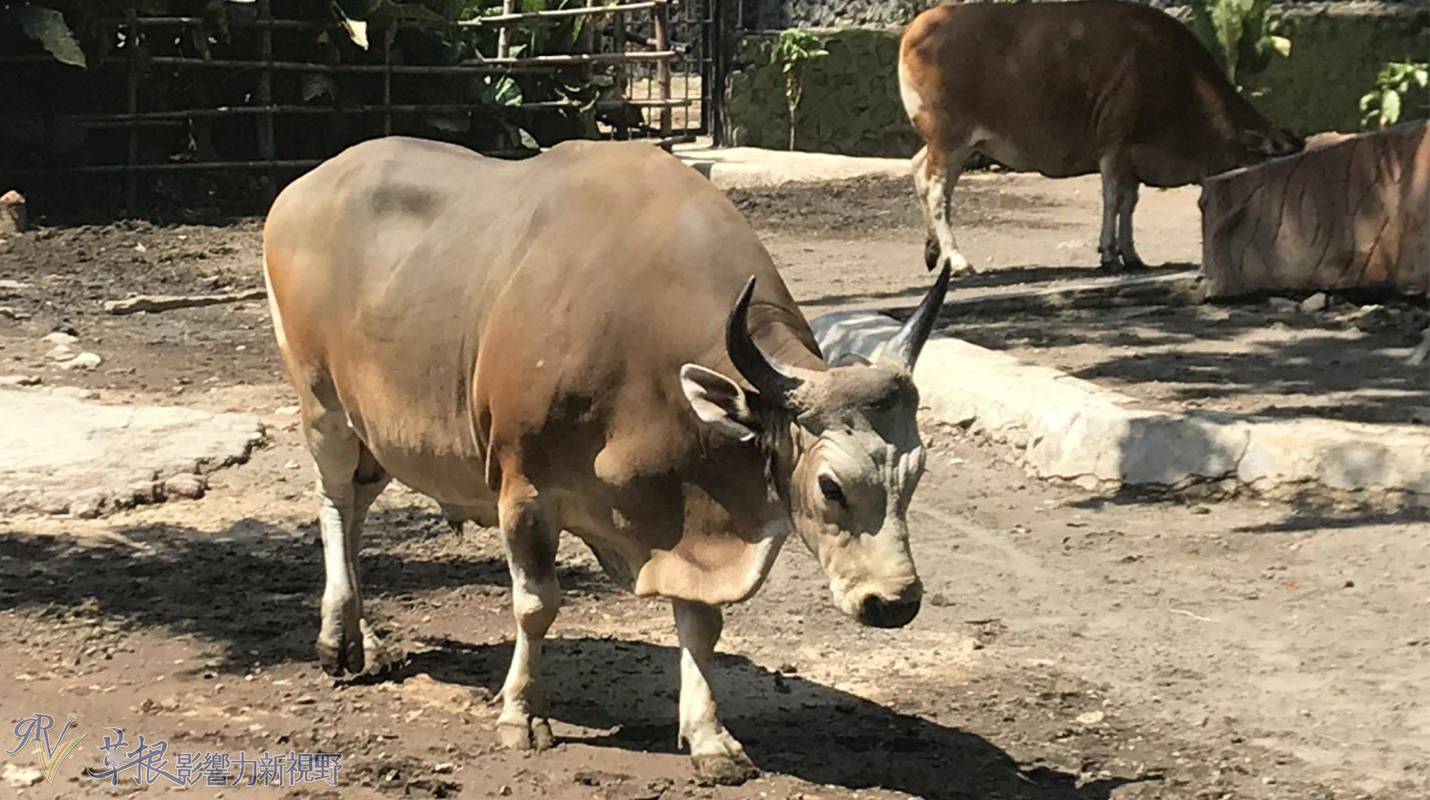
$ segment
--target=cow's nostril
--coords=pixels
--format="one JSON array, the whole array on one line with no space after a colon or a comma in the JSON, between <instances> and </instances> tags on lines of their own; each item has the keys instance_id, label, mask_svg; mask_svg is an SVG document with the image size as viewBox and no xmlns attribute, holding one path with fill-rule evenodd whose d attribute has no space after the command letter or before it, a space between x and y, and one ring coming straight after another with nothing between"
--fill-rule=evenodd
<instances>
[{"instance_id":1,"label":"cow's nostril","mask_svg":"<svg viewBox=\"0 0 1430 800\"><path fill-rule=\"evenodd\" d=\"M886 628L904 627L917 616L921 606L920 599L906 600L902 599L890 601L882 599L876 595L869 595L861 602L859 619L862 623L873 627Z\"/></svg>"}]
</instances>

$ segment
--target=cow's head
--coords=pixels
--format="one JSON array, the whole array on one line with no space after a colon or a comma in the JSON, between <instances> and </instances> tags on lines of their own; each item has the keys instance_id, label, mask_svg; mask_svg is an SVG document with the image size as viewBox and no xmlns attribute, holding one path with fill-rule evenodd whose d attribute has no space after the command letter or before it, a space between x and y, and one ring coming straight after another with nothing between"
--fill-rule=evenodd
<instances>
[{"instance_id":1,"label":"cow's head","mask_svg":"<svg viewBox=\"0 0 1430 800\"><path fill-rule=\"evenodd\" d=\"M913 366L932 329L947 290L950 272L946 266L930 292L876 361L852 360L818 371L794 368L764 354L750 336L747 319L754 279L745 288L728 320L726 342L732 364L756 391L750 394L734 380L698 365L686 364L681 370L682 388L700 419L726 434L762 447L770 458L772 476L789 512L793 526L825 569L836 607L864 624L881 627L900 627L914 619L921 605L922 587L910 550L906 515L910 500L924 469L924 451L915 420L920 398L912 378Z\"/></svg>"},{"instance_id":2,"label":"cow's head","mask_svg":"<svg viewBox=\"0 0 1430 800\"><path fill-rule=\"evenodd\" d=\"M1241 131L1240 144L1244 151L1244 156L1241 161L1242 165L1254 164L1268 159L1286 156L1301 152L1305 145L1304 140L1286 129L1268 125L1263 129L1248 129Z\"/></svg>"}]
</instances>

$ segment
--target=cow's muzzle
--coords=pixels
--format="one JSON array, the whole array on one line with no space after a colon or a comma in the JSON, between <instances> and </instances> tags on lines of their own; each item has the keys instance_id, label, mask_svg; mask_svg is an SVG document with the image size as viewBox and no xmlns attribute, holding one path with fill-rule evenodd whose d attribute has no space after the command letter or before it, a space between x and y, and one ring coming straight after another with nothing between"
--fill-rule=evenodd
<instances>
[{"instance_id":1,"label":"cow's muzzle","mask_svg":"<svg viewBox=\"0 0 1430 800\"><path fill-rule=\"evenodd\" d=\"M860 623L868 626L880 628L899 628L907 625L917 616L921 607L921 592L911 592L895 599L887 599L874 594L867 595L858 607L857 618Z\"/></svg>"}]
</instances>

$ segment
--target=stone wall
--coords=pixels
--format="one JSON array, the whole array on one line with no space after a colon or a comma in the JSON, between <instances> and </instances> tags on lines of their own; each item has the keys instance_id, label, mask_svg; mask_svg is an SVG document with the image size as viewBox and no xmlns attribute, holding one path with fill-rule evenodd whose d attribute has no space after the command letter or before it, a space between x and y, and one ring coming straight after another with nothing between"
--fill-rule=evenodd
<instances>
[{"instance_id":1,"label":"stone wall","mask_svg":"<svg viewBox=\"0 0 1430 800\"><path fill-rule=\"evenodd\" d=\"M1356 131L1359 127L1358 98L1369 89L1380 66L1388 60L1424 56L1430 48L1430 10L1416 4L1358 3L1291 7L1286 12L1292 29L1293 51L1290 59L1278 59L1251 82L1255 104L1275 122L1303 134L1326 130ZM796 130L796 149L856 155L909 156L920 146L903 113L895 74L900 30L896 26L815 29L831 54L809 65ZM780 69L769 64L771 33L750 33L739 41L726 88L726 144L785 149L789 128ZM832 14L840 9L893 7L889 0L849 0L824 4Z\"/></svg>"},{"instance_id":2,"label":"stone wall","mask_svg":"<svg viewBox=\"0 0 1430 800\"><path fill-rule=\"evenodd\" d=\"M938 3L934 0L742 0L739 12L741 25L745 31L766 31L790 28L877 27L904 24L923 10ZM1170 9L1189 6L1192 0L1140 0L1149 5ZM1289 10L1317 5L1296 0L1272 0L1275 4ZM1381 4L1409 7L1424 7L1423 0L1380 0ZM1371 3L1356 3L1363 6ZM1003 0L1009 2L1021 0Z\"/></svg>"}]
</instances>

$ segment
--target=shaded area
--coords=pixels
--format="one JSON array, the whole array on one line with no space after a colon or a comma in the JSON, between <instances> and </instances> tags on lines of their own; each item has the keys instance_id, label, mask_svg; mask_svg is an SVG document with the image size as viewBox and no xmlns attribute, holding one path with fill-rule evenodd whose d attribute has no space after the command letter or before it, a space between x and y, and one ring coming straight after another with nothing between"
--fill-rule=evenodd
<instances>
[{"instance_id":1,"label":"shaded area","mask_svg":"<svg viewBox=\"0 0 1430 800\"><path fill-rule=\"evenodd\" d=\"M303 533L247 518L216 534L166 524L119 529L114 537L99 539L0 533L0 609L38 615L46 625L77 617L119 622L123 629L158 628L176 635L191 635L219 647L224 669L240 671L253 663L311 662L319 622L318 605L324 586L322 552L315 525L303 525ZM391 509L373 512L368 521L361 566L365 600L402 598L412 594L473 585L491 587L494 606L505 604L509 581L505 558L477 553L426 509ZM565 589L573 592L604 593L612 590L599 572L565 566L559 575Z\"/></svg>"},{"instance_id":2,"label":"shaded area","mask_svg":"<svg viewBox=\"0 0 1430 800\"><path fill-rule=\"evenodd\" d=\"M723 721L762 769L788 774L815 783L857 789L882 788L934 800L1105 800L1115 788L1133 781L1125 776L1080 783L1077 775L1044 765L1023 766L1001 748L977 734L904 713L799 676L769 671L740 656L719 654L714 679ZM642 751L675 752L679 683L679 652L674 648L613 639L560 638L548 640L542 665L553 694L552 718L584 727L612 731L582 743ZM478 645L443 638L427 642L434 648L414 655L390 680L399 681L424 672L441 681L497 692L511 657L511 645ZM920 714L936 711L931 702ZM633 692L612 686L641 687Z\"/></svg>"},{"instance_id":3,"label":"shaded area","mask_svg":"<svg viewBox=\"0 0 1430 800\"><path fill-rule=\"evenodd\" d=\"M1280 418L1317 417L1369 423L1424 423L1430 416L1424 374L1405 363L1425 316L1423 305L1405 305L1360 308L1343 306L1327 314L1271 313L1269 306L1149 306L1115 309L1088 309L947 318L941 332L1036 363L1046 364L1132 396L1148 406L1173 411L1200 409Z\"/></svg>"}]
</instances>

